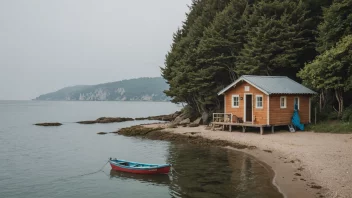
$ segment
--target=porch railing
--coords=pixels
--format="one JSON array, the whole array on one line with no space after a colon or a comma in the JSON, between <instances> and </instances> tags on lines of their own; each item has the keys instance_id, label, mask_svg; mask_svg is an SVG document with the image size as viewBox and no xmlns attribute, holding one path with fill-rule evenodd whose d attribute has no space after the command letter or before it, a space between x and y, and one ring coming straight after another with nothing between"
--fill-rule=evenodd
<instances>
[{"instance_id":1,"label":"porch railing","mask_svg":"<svg viewBox=\"0 0 352 198\"><path fill-rule=\"evenodd\" d=\"M213 122L219 122L232 123L233 114L231 113L213 113Z\"/></svg>"}]
</instances>

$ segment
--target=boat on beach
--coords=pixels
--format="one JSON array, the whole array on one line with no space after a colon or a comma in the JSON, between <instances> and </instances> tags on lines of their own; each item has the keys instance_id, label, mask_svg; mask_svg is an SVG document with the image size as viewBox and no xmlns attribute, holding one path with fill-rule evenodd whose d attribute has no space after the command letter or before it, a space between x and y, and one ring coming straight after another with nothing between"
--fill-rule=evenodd
<instances>
[{"instance_id":1,"label":"boat on beach","mask_svg":"<svg viewBox=\"0 0 352 198\"><path fill-rule=\"evenodd\" d=\"M139 174L168 174L170 170L171 166L171 164L150 164L134 162L123 160L115 159L111 159L110 157L109 162L110 164L112 169L116 171L120 171L125 172Z\"/></svg>"}]
</instances>

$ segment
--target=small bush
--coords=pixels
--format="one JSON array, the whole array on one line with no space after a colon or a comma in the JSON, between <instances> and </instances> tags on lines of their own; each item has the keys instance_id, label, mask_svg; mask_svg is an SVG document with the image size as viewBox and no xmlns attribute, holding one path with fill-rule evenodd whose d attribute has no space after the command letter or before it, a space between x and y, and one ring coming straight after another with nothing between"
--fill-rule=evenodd
<instances>
[{"instance_id":1,"label":"small bush","mask_svg":"<svg viewBox=\"0 0 352 198\"><path fill-rule=\"evenodd\" d=\"M320 112L317 112L316 117L317 115L317 120L319 121L323 121L328 120L328 117L329 113L324 111Z\"/></svg>"},{"instance_id":2,"label":"small bush","mask_svg":"<svg viewBox=\"0 0 352 198\"><path fill-rule=\"evenodd\" d=\"M321 112L320 112L318 107L317 109L317 121L321 122L324 121L338 120L338 113L331 107L326 107L324 110L323 108ZM314 109L313 110L314 112Z\"/></svg>"},{"instance_id":3,"label":"small bush","mask_svg":"<svg viewBox=\"0 0 352 198\"><path fill-rule=\"evenodd\" d=\"M338 118L338 113L335 111L333 111L329 113L327 119L328 120L338 120L339 116Z\"/></svg>"},{"instance_id":4,"label":"small bush","mask_svg":"<svg viewBox=\"0 0 352 198\"><path fill-rule=\"evenodd\" d=\"M344 110L342 117L342 120L346 122L352 122L352 105L348 107Z\"/></svg>"},{"instance_id":5,"label":"small bush","mask_svg":"<svg viewBox=\"0 0 352 198\"><path fill-rule=\"evenodd\" d=\"M319 133L352 133L352 122L330 121L332 122L322 122L315 125L313 124L311 124L306 127L306 131L313 131Z\"/></svg>"}]
</instances>

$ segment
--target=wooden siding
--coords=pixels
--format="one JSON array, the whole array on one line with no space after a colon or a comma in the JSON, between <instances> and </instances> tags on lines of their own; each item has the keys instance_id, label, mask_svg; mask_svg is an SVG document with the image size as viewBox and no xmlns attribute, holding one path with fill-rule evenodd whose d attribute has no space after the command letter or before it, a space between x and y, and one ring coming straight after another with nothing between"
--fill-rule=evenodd
<instances>
[{"instance_id":1,"label":"wooden siding","mask_svg":"<svg viewBox=\"0 0 352 198\"><path fill-rule=\"evenodd\" d=\"M225 93L225 113L231 113L243 119L244 121L244 105L245 95L243 94L252 94L253 114L253 123L256 124L267 124L267 95L266 95L262 92L256 88L252 86L246 82L241 82L243 83L238 83L235 88L230 89L226 92ZM232 95L239 95L239 97L243 99L241 100L240 98L239 108L233 108L232 105ZM259 109L260 108L256 108L256 95L260 95L263 96L263 108ZM245 86L249 86L250 87L249 91L245 91Z\"/></svg>"},{"instance_id":2,"label":"wooden siding","mask_svg":"<svg viewBox=\"0 0 352 198\"><path fill-rule=\"evenodd\" d=\"M299 112L300 118L302 123L306 124L309 123L309 95L278 95L274 94L276 95L270 95L270 102L269 100L270 106L270 125L286 125L290 124L294 109L294 99L295 97L299 97ZM281 96L286 96L286 108L281 108L280 105L280 97L283 97Z\"/></svg>"},{"instance_id":3,"label":"wooden siding","mask_svg":"<svg viewBox=\"0 0 352 198\"><path fill-rule=\"evenodd\" d=\"M235 87L230 89L224 94L225 99L224 106L225 113L231 113L244 120L244 108L245 94L252 94L253 114L253 124L264 125L268 124L267 120L268 112L267 110L268 106L268 97L262 92L256 88L252 86L246 82L240 82ZM274 94L269 96L269 125L286 125L290 124L294 109L294 98L299 96L299 112L301 123L305 124L309 123L309 107L310 109L309 101L310 95L286 95ZM232 95L239 95L240 98L239 103L239 108L232 108ZM260 95L263 96L263 109L256 108L256 95ZM280 108L280 96L286 96L286 108ZM245 92L245 86L249 86L250 90Z\"/></svg>"}]
</instances>

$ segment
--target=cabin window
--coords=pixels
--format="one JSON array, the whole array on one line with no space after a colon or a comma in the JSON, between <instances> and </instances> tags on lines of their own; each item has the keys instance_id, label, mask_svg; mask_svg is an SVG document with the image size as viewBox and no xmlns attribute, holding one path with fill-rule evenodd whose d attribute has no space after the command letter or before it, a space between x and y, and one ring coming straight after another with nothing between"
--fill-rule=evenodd
<instances>
[{"instance_id":1,"label":"cabin window","mask_svg":"<svg viewBox=\"0 0 352 198\"><path fill-rule=\"evenodd\" d=\"M235 108L239 108L239 104L240 100L239 99L239 95L232 95L232 107Z\"/></svg>"},{"instance_id":2,"label":"cabin window","mask_svg":"<svg viewBox=\"0 0 352 198\"><path fill-rule=\"evenodd\" d=\"M297 105L298 111L300 108L300 104L299 97L295 97L294 100L294 105Z\"/></svg>"},{"instance_id":3,"label":"cabin window","mask_svg":"<svg viewBox=\"0 0 352 198\"><path fill-rule=\"evenodd\" d=\"M243 87L245 88L245 91L250 91L250 87L248 86Z\"/></svg>"},{"instance_id":4,"label":"cabin window","mask_svg":"<svg viewBox=\"0 0 352 198\"><path fill-rule=\"evenodd\" d=\"M261 95L256 95L256 108L263 108L263 96Z\"/></svg>"},{"instance_id":5,"label":"cabin window","mask_svg":"<svg viewBox=\"0 0 352 198\"><path fill-rule=\"evenodd\" d=\"M286 96L282 96L281 98L280 96L280 108L286 108L286 102L287 104Z\"/></svg>"}]
</instances>

